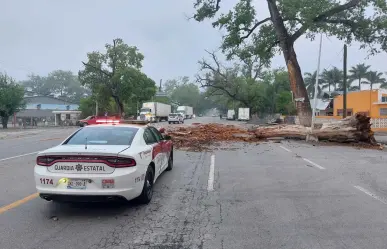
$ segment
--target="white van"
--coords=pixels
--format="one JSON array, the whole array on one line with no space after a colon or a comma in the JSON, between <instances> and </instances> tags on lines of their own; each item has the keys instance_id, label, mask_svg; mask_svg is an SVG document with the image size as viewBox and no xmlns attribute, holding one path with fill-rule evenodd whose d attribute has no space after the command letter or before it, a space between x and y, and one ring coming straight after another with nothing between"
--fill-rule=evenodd
<instances>
[{"instance_id":1,"label":"white van","mask_svg":"<svg viewBox=\"0 0 387 249\"><path fill-rule=\"evenodd\" d=\"M174 123L184 123L184 116L180 113L170 113L168 116L168 122L169 124Z\"/></svg>"}]
</instances>

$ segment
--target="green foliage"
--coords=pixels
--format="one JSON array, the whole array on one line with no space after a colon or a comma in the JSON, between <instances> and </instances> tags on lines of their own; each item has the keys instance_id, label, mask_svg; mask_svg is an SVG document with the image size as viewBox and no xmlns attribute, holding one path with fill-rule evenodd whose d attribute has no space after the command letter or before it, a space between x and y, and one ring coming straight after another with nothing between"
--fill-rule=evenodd
<instances>
[{"instance_id":1,"label":"green foliage","mask_svg":"<svg viewBox=\"0 0 387 249\"><path fill-rule=\"evenodd\" d=\"M85 92L85 89L81 85L79 81L77 76L70 71L58 70L54 70L56 71L51 72L46 79L47 83L47 87L49 88L50 92L57 95L62 99L66 99L72 102L78 102Z\"/></svg>"},{"instance_id":2,"label":"green foliage","mask_svg":"<svg viewBox=\"0 0 387 249\"><path fill-rule=\"evenodd\" d=\"M82 113L81 116L84 118L96 114L96 102L94 97L90 95L90 97L83 98L80 100L79 109ZM116 111L114 99L110 98L109 98L105 100L105 102L100 103L99 101L98 106L98 111L97 115L100 116L104 115L104 113L109 113L107 114L112 115L116 114L115 109Z\"/></svg>"},{"instance_id":3,"label":"green foliage","mask_svg":"<svg viewBox=\"0 0 387 249\"><path fill-rule=\"evenodd\" d=\"M236 109L240 107L249 107L251 113L261 115L279 112L285 114L293 114L295 109L292 99L292 95L290 90L288 74L283 68L276 69L271 71L261 72L259 79L255 79L248 75L241 73L241 65L236 65L232 68L226 68L223 72L216 70L204 73L206 77L198 76L198 79L206 89L206 93L218 106L224 113L229 109Z\"/></svg>"},{"instance_id":4,"label":"green foliage","mask_svg":"<svg viewBox=\"0 0 387 249\"><path fill-rule=\"evenodd\" d=\"M81 114L82 119L92 115L95 115L95 111L96 103L92 98L93 97L89 97L85 98L82 98L80 101L79 107L79 111L83 112Z\"/></svg>"},{"instance_id":5,"label":"green foliage","mask_svg":"<svg viewBox=\"0 0 387 249\"><path fill-rule=\"evenodd\" d=\"M338 67L334 67L330 70L324 69L321 75L323 84L322 87L324 89L328 89L329 92L338 90L342 90L343 78L343 71L337 68Z\"/></svg>"},{"instance_id":6,"label":"green foliage","mask_svg":"<svg viewBox=\"0 0 387 249\"><path fill-rule=\"evenodd\" d=\"M2 122L3 128L7 128L8 118L25 107L24 96L24 90L23 86L16 84L15 80L11 78L6 75L0 74L0 115Z\"/></svg>"},{"instance_id":7,"label":"green foliage","mask_svg":"<svg viewBox=\"0 0 387 249\"><path fill-rule=\"evenodd\" d=\"M200 91L198 85L190 81L189 77L185 76L181 77L175 79L167 80L164 86L165 92L168 94L170 102L176 109L180 105L189 106L193 107L195 113L199 114L204 112L209 109L217 106L209 97L206 92L202 93Z\"/></svg>"},{"instance_id":8,"label":"green foliage","mask_svg":"<svg viewBox=\"0 0 387 249\"><path fill-rule=\"evenodd\" d=\"M84 69L79 72L79 78L83 86L89 87L92 91L94 96L98 101L102 98L111 97L115 101L117 108L117 112L121 115L124 111L124 106L132 106L136 103L141 102L148 99L155 94L156 90L155 82L140 71L144 57L136 47L125 44L122 39L114 39L112 44L105 44L106 51L104 53L95 51L87 54L87 62L83 62Z\"/></svg>"},{"instance_id":9,"label":"green foliage","mask_svg":"<svg viewBox=\"0 0 387 249\"><path fill-rule=\"evenodd\" d=\"M267 0L271 16L265 17L257 16L255 9L259 6L254 6L252 0L239 0L232 10L217 17L213 24L214 27L224 28L227 32L222 45L223 50L229 54L234 53L234 49L244 42L254 47L254 54L261 54L263 60L268 61L278 50L279 40L284 37L278 37L277 32L282 32L286 40L291 44L303 35L312 40L314 39L316 34L321 33L336 37L341 40L345 41L348 45L355 41L359 42L362 48L367 48L371 55L381 51L382 50L387 51L387 41L385 38L387 35L387 6L386 1L376 0L346 0L345 2L336 0L321 0L317 1L303 0L283 0L275 1ZM194 17L198 21L202 21L207 18L214 18L220 7L220 0L196 0L194 6L197 11ZM284 26L286 30L281 30L281 25L274 25L273 20L279 20ZM374 13L370 15L366 13L368 9L373 9ZM248 37L252 38L248 41L245 41Z\"/></svg>"},{"instance_id":10,"label":"green foliage","mask_svg":"<svg viewBox=\"0 0 387 249\"><path fill-rule=\"evenodd\" d=\"M383 76L383 73L375 71L369 71L366 76L367 81L362 82L365 84L369 84L371 89L373 89L373 86L380 83L382 86L382 87L386 84L386 80Z\"/></svg>"},{"instance_id":11,"label":"green foliage","mask_svg":"<svg viewBox=\"0 0 387 249\"><path fill-rule=\"evenodd\" d=\"M296 113L296 111L294 103L292 101L292 95L290 91L282 91L278 93L276 100L276 113L279 113L287 115L295 115Z\"/></svg>"},{"instance_id":12,"label":"green foliage","mask_svg":"<svg viewBox=\"0 0 387 249\"><path fill-rule=\"evenodd\" d=\"M358 81L358 90L361 90L362 79L364 79L367 75L370 68L370 66L363 63L362 64L358 64L355 66L351 67L351 68L349 71L350 74L348 78L349 82Z\"/></svg>"},{"instance_id":13,"label":"green foliage","mask_svg":"<svg viewBox=\"0 0 387 249\"><path fill-rule=\"evenodd\" d=\"M79 103L80 99L88 92L88 89L82 87L79 81L77 76L70 71L59 70L55 70L47 76L41 76L33 74L28 75L28 79L20 83L27 88L30 88L33 93L39 95L47 96L48 95L53 95L57 96L62 99L66 100L73 103Z\"/></svg>"},{"instance_id":14,"label":"green foliage","mask_svg":"<svg viewBox=\"0 0 387 249\"><path fill-rule=\"evenodd\" d=\"M383 88L387 87L386 78L383 77L383 73L370 70L371 67L363 63L352 66L347 77L347 91L354 91L361 90L361 84L370 85L371 89L375 84L381 84L379 88ZM329 92L336 91L344 91L343 81L344 75L343 71L336 67L329 69L324 69L319 78L318 91L318 97L330 97L330 95L323 95L322 92L324 90L328 90ZM305 84L308 90L309 96L313 98L314 89L316 78L316 70L313 74L309 73L305 73ZM356 84L360 81L359 85ZM352 85L354 83L357 85Z\"/></svg>"},{"instance_id":15,"label":"green foliage","mask_svg":"<svg viewBox=\"0 0 387 249\"><path fill-rule=\"evenodd\" d=\"M314 98L315 92L315 87L317 75L317 71L316 70L313 74L308 72L304 74L306 75L305 76L304 80L306 88L310 98ZM323 82L321 78L319 78L319 81L317 89L317 97L321 97L322 93L322 86Z\"/></svg>"}]
</instances>

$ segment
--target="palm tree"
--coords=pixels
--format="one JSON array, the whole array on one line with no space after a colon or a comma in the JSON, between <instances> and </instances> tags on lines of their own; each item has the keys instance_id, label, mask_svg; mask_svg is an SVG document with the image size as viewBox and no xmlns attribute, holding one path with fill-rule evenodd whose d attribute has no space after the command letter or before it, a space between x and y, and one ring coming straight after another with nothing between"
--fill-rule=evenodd
<instances>
[{"instance_id":1,"label":"palm tree","mask_svg":"<svg viewBox=\"0 0 387 249\"><path fill-rule=\"evenodd\" d=\"M314 98L315 85L317 76L317 70L312 74L308 72L304 74L304 82L308 93L310 98ZM317 90L317 97L320 97L322 92L321 83L322 85L322 80L320 77L319 80Z\"/></svg>"},{"instance_id":2,"label":"palm tree","mask_svg":"<svg viewBox=\"0 0 387 249\"><path fill-rule=\"evenodd\" d=\"M367 75L369 71L370 66L363 63L361 64L357 64L357 65L352 67L349 71L350 74L348 78L351 83L356 80L358 81L358 90L361 90L362 79L366 78Z\"/></svg>"},{"instance_id":3,"label":"palm tree","mask_svg":"<svg viewBox=\"0 0 387 249\"><path fill-rule=\"evenodd\" d=\"M381 87L386 85L386 80L383 76L383 73L375 71L369 71L366 76L365 79L367 79L367 81L363 81L362 84L370 84L370 88L372 91L374 83L375 84L381 84Z\"/></svg>"},{"instance_id":4,"label":"palm tree","mask_svg":"<svg viewBox=\"0 0 387 249\"><path fill-rule=\"evenodd\" d=\"M343 71L339 69L336 67L335 67L330 70L326 70L325 68L322 74L322 80L323 84L322 88L324 89L328 88L328 91L331 92L331 86L333 86L333 90L336 90L338 84L339 88L342 88L343 76Z\"/></svg>"}]
</instances>

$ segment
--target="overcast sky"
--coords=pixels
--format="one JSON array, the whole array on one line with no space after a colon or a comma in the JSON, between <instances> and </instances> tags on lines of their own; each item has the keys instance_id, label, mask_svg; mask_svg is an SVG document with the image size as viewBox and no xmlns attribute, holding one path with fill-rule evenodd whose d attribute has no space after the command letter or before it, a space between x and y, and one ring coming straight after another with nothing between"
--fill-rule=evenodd
<instances>
[{"instance_id":1,"label":"overcast sky","mask_svg":"<svg viewBox=\"0 0 387 249\"><path fill-rule=\"evenodd\" d=\"M0 71L5 72L17 79L24 79L28 73L46 74L55 69L70 70L76 74L81 67L81 61L86 58L86 53L95 50L103 50L104 44L111 42L113 38L122 38L127 44L137 46L145 56L143 71L157 82L161 79L165 80L181 76L193 76L197 73L198 67L197 61L206 56L205 49L214 50L219 46L221 39L221 33L212 27L209 22L198 23L193 20L188 21L186 17L193 14L193 0L174 0L152 1L108 0L0 0L1 13L0 18ZM318 41L311 42L301 38L296 45L296 49L301 67L304 72L317 70ZM322 68L342 67L342 54L343 44L333 38L324 38L322 57ZM386 60L386 54L381 54L366 61L366 53L359 51L359 46L351 46L348 51L348 60L349 66L364 62L371 64L374 70L387 71ZM258 4L262 4L262 8L258 8L259 16L267 17L267 7L264 0L256 0ZM273 59L273 67L285 66L282 56ZM231 1L226 8L230 7L235 0Z\"/></svg>"}]
</instances>

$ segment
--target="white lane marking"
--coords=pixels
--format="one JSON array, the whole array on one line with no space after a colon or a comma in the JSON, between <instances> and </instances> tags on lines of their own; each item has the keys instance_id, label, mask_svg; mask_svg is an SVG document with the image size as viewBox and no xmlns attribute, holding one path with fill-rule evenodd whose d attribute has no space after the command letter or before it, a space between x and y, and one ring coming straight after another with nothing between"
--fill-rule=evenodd
<instances>
[{"instance_id":1,"label":"white lane marking","mask_svg":"<svg viewBox=\"0 0 387 249\"><path fill-rule=\"evenodd\" d=\"M0 161L4 161L12 159L26 156L39 153L41 151L35 151L37 152L33 152L24 154L11 157L0 159Z\"/></svg>"},{"instance_id":2,"label":"white lane marking","mask_svg":"<svg viewBox=\"0 0 387 249\"><path fill-rule=\"evenodd\" d=\"M303 160L311 164L311 165L316 167L322 170L325 170L325 168L309 160L305 158L303 158Z\"/></svg>"},{"instance_id":3,"label":"white lane marking","mask_svg":"<svg viewBox=\"0 0 387 249\"><path fill-rule=\"evenodd\" d=\"M380 197L363 188L359 186L353 186L357 189L373 198L383 203L383 204L387 204L387 201L386 201Z\"/></svg>"},{"instance_id":4,"label":"white lane marking","mask_svg":"<svg viewBox=\"0 0 387 249\"><path fill-rule=\"evenodd\" d=\"M211 161L209 174L208 181L208 186L207 190L209 191L213 191L214 189L214 175L215 171L214 173L215 161L215 155L211 155Z\"/></svg>"},{"instance_id":5,"label":"white lane marking","mask_svg":"<svg viewBox=\"0 0 387 249\"><path fill-rule=\"evenodd\" d=\"M283 146L279 146L279 147L288 152L293 152L291 150Z\"/></svg>"}]
</instances>

